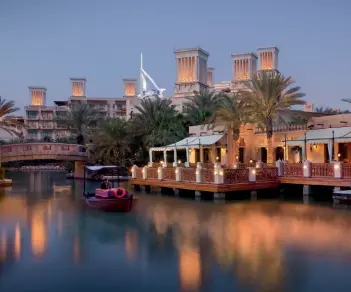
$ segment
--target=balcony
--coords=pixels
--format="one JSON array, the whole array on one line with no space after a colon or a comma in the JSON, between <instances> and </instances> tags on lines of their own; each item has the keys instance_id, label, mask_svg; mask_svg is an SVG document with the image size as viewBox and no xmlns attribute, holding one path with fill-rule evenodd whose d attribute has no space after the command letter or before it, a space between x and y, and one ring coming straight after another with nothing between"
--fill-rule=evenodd
<instances>
[{"instance_id":1,"label":"balcony","mask_svg":"<svg viewBox=\"0 0 351 292\"><path fill-rule=\"evenodd\" d=\"M40 127L42 129L54 129L54 124L52 123L44 123L46 124L41 124Z\"/></svg>"},{"instance_id":2,"label":"balcony","mask_svg":"<svg viewBox=\"0 0 351 292\"><path fill-rule=\"evenodd\" d=\"M39 127L39 125L34 123L28 123L27 126L28 129L38 129Z\"/></svg>"},{"instance_id":3,"label":"balcony","mask_svg":"<svg viewBox=\"0 0 351 292\"><path fill-rule=\"evenodd\" d=\"M42 113L41 119L44 120L53 120L54 119L54 115L43 115Z\"/></svg>"},{"instance_id":4,"label":"balcony","mask_svg":"<svg viewBox=\"0 0 351 292\"><path fill-rule=\"evenodd\" d=\"M39 119L39 115L29 115L31 116L27 116L27 120L38 120Z\"/></svg>"},{"instance_id":5,"label":"balcony","mask_svg":"<svg viewBox=\"0 0 351 292\"><path fill-rule=\"evenodd\" d=\"M68 129L67 125L58 123L57 125L56 123L56 129Z\"/></svg>"}]
</instances>

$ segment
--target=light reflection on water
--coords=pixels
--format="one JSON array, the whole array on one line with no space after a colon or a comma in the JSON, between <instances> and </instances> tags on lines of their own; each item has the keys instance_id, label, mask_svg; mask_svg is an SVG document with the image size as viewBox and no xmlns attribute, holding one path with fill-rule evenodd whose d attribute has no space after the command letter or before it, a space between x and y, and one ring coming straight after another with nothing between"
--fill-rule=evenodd
<instances>
[{"instance_id":1,"label":"light reflection on water","mask_svg":"<svg viewBox=\"0 0 351 292\"><path fill-rule=\"evenodd\" d=\"M43 172L13 174L14 186L0 196L0 291L75 291L82 289L89 291L126 288L130 291L328 291L351 291L351 284L348 280L351 266L351 212L324 207L273 201L242 202L218 205L174 198L139 194L139 203L132 214L110 214L95 212L86 208L81 197L82 181L66 181L63 174ZM61 185L71 185L71 189L56 187Z\"/></svg>"}]
</instances>

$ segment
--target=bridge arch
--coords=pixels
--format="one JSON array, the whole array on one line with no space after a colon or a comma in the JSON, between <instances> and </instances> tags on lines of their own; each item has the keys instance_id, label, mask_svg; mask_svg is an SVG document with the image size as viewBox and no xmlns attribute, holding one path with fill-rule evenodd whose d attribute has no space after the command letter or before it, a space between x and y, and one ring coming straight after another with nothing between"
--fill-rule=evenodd
<instances>
[{"instance_id":1,"label":"bridge arch","mask_svg":"<svg viewBox=\"0 0 351 292\"><path fill-rule=\"evenodd\" d=\"M12 144L0 145L0 158L1 162L7 162L29 160L49 160L47 159L56 160L81 161L86 161L88 154L85 147L82 145L73 144L55 143L48 143L42 142L40 143L34 143Z\"/></svg>"}]
</instances>

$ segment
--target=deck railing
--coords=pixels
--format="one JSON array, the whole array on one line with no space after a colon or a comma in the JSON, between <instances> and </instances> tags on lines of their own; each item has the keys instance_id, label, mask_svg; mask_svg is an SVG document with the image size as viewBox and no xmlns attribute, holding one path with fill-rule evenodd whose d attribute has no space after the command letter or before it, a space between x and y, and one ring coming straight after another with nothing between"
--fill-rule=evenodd
<instances>
[{"instance_id":1,"label":"deck railing","mask_svg":"<svg viewBox=\"0 0 351 292\"><path fill-rule=\"evenodd\" d=\"M284 163L283 172L284 176L302 177L303 175L303 164L301 163Z\"/></svg>"},{"instance_id":2,"label":"deck railing","mask_svg":"<svg viewBox=\"0 0 351 292\"><path fill-rule=\"evenodd\" d=\"M171 181L189 183L218 184L236 184L253 182L257 181L261 182L277 181L277 167L265 167L259 169L255 168L223 169L219 167L213 169L201 168L185 168L179 167L175 168L159 167L160 168L149 167L139 168L135 166L133 175L133 167L132 170L132 177L136 179L156 180ZM250 169L256 176L250 177Z\"/></svg>"},{"instance_id":3,"label":"deck railing","mask_svg":"<svg viewBox=\"0 0 351 292\"><path fill-rule=\"evenodd\" d=\"M334 177L334 165L329 163L312 163L311 166L311 177L317 177L315 178L326 177Z\"/></svg>"},{"instance_id":4,"label":"deck railing","mask_svg":"<svg viewBox=\"0 0 351 292\"><path fill-rule=\"evenodd\" d=\"M276 167L266 164L264 164L259 167L251 167L223 168L218 165L214 168L196 167L178 167L174 168L164 167L149 167L139 168L135 166L133 178L139 179L160 180L172 181L188 183L223 184L236 184L254 182L268 182L277 180L279 176L283 177L319 179L321 178L332 179L343 179L347 180L351 179L351 164L339 162L325 163L312 163L308 161L304 163L290 163L278 161Z\"/></svg>"},{"instance_id":5,"label":"deck railing","mask_svg":"<svg viewBox=\"0 0 351 292\"><path fill-rule=\"evenodd\" d=\"M224 172L224 184L229 184L248 183L249 181L249 169L247 168L241 168L239 169L225 169Z\"/></svg>"}]
</instances>

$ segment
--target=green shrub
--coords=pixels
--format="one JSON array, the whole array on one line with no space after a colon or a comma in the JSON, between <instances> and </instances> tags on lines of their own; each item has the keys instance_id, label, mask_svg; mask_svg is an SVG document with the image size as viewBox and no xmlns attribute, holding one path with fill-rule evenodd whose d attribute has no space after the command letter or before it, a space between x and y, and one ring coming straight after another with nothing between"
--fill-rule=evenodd
<instances>
[{"instance_id":1,"label":"green shrub","mask_svg":"<svg viewBox=\"0 0 351 292\"><path fill-rule=\"evenodd\" d=\"M0 180L4 180L5 178L5 168L1 167L0 170Z\"/></svg>"}]
</instances>

